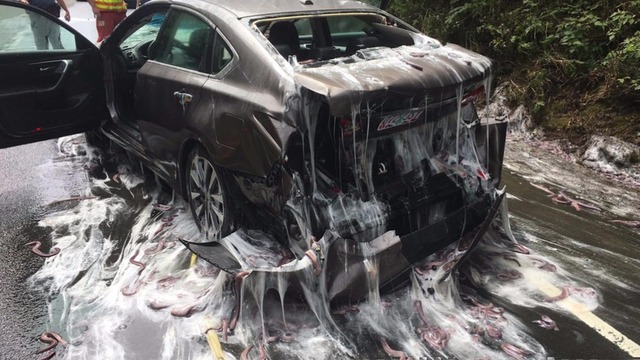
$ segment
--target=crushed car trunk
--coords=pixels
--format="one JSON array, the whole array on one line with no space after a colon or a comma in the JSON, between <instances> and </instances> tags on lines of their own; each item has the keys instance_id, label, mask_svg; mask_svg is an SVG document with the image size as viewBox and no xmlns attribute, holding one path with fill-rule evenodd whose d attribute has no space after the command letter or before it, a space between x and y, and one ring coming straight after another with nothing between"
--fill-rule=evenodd
<instances>
[{"instance_id":1,"label":"crushed car trunk","mask_svg":"<svg viewBox=\"0 0 640 360\"><path fill-rule=\"evenodd\" d=\"M327 229L335 232L341 245L330 249L343 249L326 255L329 297L336 302L344 302L365 296L357 278L362 279L362 263L372 256L383 262L380 267L381 285L398 277L417 261L477 232L481 225L493 219L492 210L498 203L495 189L499 182L506 124L481 123L473 105L473 98L491 90L492 64L490 60L454 45L443 46L425 39L420 46L364 49L351 56L294 67L296 81L300 86L303 108L298 126L303 134L302 151L288 152L288 160L298 184L286 208L295 219L290 236L293 250L300 256L312 246L312 239L320 238Z\"/></svg>"}]
</instances>

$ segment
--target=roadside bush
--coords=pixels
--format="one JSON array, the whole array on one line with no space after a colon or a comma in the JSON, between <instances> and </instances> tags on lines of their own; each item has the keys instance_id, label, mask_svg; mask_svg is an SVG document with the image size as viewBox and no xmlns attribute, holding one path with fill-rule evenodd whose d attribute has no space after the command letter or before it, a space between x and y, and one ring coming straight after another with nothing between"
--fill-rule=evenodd
<instances>
[{"instance_id":1,"label":"roadside bush","mask_svg":"<svg viewBox=\"0 0 640 360\"><path fill-rule=\"evenodd\" d=\"M575 95L574 109L589 102L607 101L613 106L638 107L640 100L640 0L613 1L607 0L542 1L532 0L448 0L394 0L389 11L399 16L426 33L444 41L457 43L496 59L501 80L512 82L514 99L527 104L538 122L544 120L555 98L569 94Z\"/></svg>"}]
</instances>

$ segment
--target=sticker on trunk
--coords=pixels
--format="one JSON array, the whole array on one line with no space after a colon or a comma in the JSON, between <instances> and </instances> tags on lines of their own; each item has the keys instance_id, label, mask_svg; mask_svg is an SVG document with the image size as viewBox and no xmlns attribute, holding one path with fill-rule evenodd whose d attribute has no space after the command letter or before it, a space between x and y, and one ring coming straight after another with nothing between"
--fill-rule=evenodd
<instances>
[{"instance_id":1,"label":"sticker on trunk","mask_svg":"<svg viewBox=\"0 0 640 360\"><path fill-rule=\"evenodd\" d=\"M419 111L411 112L389 115L384 117L376 129L379 131L387 130L395 127L415 123L418 119L424 112L424 110Z\"/></svg>"}]
</instances>

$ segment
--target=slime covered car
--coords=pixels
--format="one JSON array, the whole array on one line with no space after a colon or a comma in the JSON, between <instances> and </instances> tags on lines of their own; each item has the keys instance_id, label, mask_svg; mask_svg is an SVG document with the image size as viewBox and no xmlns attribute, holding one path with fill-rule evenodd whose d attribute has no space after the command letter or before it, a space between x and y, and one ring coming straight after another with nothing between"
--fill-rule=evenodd
<instances>
[{"instance_id":1,"label":"slime covered car","mask_svg":"<svg viewBox=\"0 0 640 360\"><path fill-rule=\"evenodd\" d=\"M283 1L188 0L154 1L133 12L98 49L65 24L28 5L0 0L1 13L12 15L0 20L0 146L5 147L86 131L92 143L112 142L128 150L187 200L205 243L183 242L189 249L227 272L294 273L311 269L321 277L327 300L337 303L361 299L369 293L367 281L374 273L381 289L390 289L404 281L413 263L452 246L456 247L446 266L452 271L477 242L493 218L502 198L496 190L500 180L506 124L478 119L473 101L491 93L493 65L489 59L453 44L441 44L379 8L356 1L321 0ZM29 27L16 26L26 11L61 25L65 50L36 51L33 45L15 41ZM254 245L267 252L277 248L291 262L260 267L252 263L245 249Z\"/></svg>"}]
</instances>

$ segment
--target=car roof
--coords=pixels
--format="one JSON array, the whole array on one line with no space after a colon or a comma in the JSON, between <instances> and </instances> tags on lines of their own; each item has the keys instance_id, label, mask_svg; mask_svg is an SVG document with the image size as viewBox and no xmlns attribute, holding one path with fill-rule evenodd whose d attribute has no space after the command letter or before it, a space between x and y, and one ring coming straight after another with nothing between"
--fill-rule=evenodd
<instances>
[{"instance_id":1,"label":"car roof","mask_svg":"<svg viewBox=\"0 0 640 360\"><path fill-rule=\"evenodd\" d=\"M204 2L213 4L224 8L239 18L252 17L258 17L264 15L268 15L300 13L324 12L333 10L338 11L354 11L373 10L377 8L354 0L203 0Z\"/></svg>"}]
</instances>

